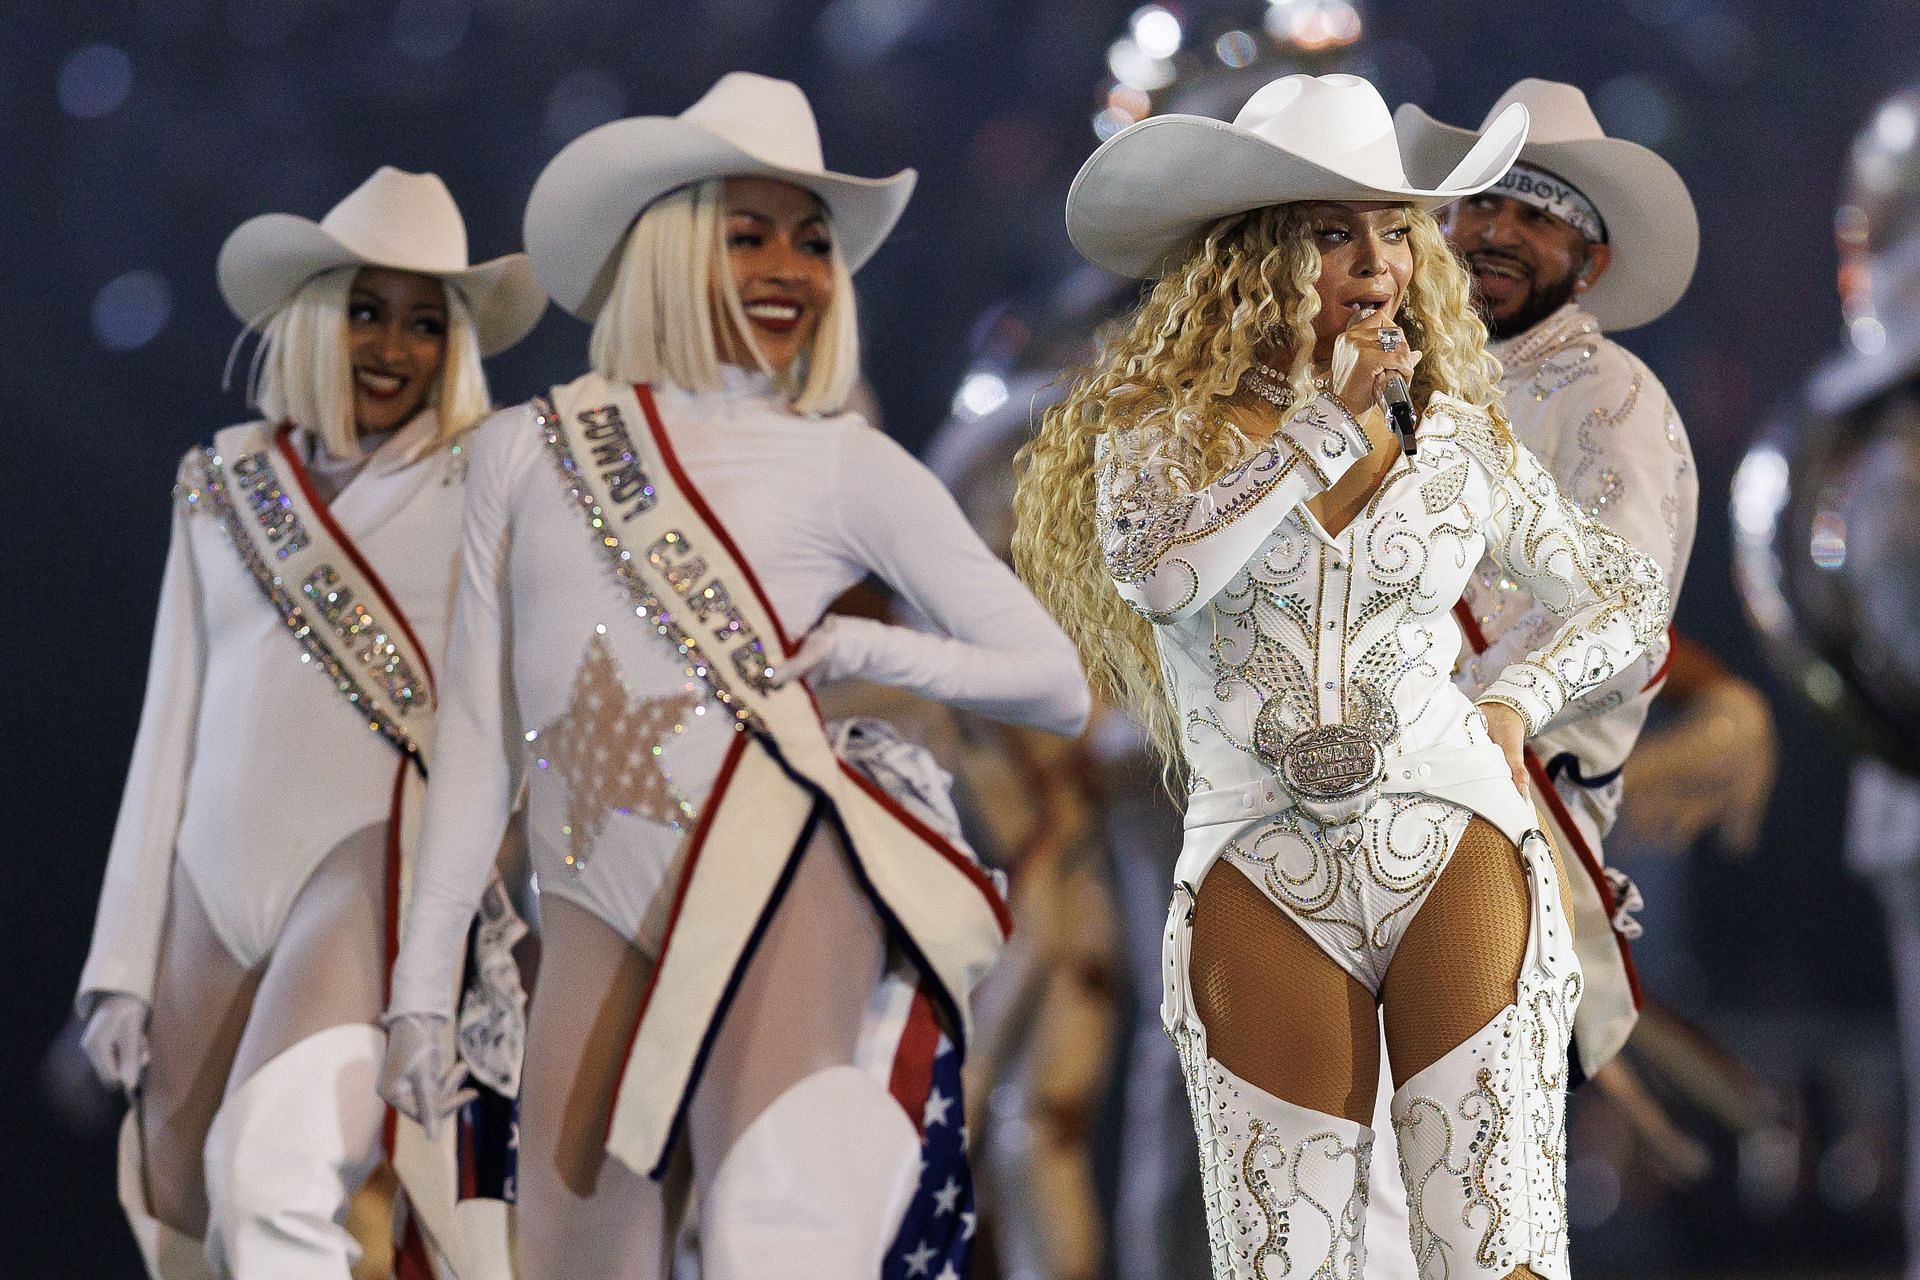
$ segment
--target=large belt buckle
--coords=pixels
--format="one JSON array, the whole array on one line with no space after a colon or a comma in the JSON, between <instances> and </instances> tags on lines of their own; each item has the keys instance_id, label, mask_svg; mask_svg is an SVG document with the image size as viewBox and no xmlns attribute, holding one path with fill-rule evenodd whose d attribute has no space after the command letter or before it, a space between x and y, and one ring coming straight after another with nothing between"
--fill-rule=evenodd
<instances>
[{"instance_id":1,"label":"large belt buckle","mask_svg":"<svg viewBox=\"0 0 1920 1280\"><path fill-rule=\"evenodd\" d=\"M1377 800L1385 766L1383 746L1373 734L1355 725L1337 723L1301 732L1285 745L1278 754L1276 771L1304 814L1325 826L1341 826L1360 816Z\"/></svg>"}]
</instances>

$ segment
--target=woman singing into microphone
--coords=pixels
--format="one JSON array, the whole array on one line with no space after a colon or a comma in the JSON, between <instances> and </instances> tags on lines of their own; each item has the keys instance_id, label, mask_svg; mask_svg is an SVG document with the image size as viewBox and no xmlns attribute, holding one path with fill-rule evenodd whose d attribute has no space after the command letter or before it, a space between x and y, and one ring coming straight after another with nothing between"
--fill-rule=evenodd
<instances>
[{"instance_id":1,"label":"woman singing into microphone","mask_svg":"<svg viewBox=\"0 0 1920 1280\"><path fill-rule=\"evenodd\" d=\"M1134 709L1190 792L1166 937L1164 1018L1183 1060L1199 1137L1215 1277L1360 1276L1381 1012L1395 1089L1390 1112L1410 1194L1412 1243L1423 1277L1566 1276L1563 1083L1568 1029L1580 987L1557 863L1528 802L1521 748L1567 701L1625 666L1665 624L1665 590L1653 563L1571 506L1505 427L1467 282L1427 211L1495 181L1525 140L1525 109L1502 114L1451 174L1404 174L1387 107L1364 79L1295 75L1266 85L1231 124L1180 115L1152 118L1108 140L1080 171L1066 209L1074 243L1095 263L1158 283L1029 445L1016 502L1019 567L1077 643L1097 691ZM1449 681L1461 637L1449 611L1487 552L1566 622L1472 704ZM1380 406L1390 376L1410 387L1419 447L1402 449Z\"/></svg>"}]
</instances>

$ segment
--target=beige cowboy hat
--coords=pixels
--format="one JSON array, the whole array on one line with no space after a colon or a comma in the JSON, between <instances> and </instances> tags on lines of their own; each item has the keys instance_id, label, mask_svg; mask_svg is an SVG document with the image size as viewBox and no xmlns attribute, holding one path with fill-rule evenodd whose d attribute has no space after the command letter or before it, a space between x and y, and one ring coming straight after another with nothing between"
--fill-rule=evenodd
<instances>
[{"instance_id":1,"label":"beige cowboy hat","mask_svg":"<svg viewBox=\"0 0 1920 1280\"><path fill-rule=\"evenodd\" d=\"M1528 134L1527 110L1521 105L1496 115L1463 156L1435 166L1404 166L1392 116L1373 84L1357 76L1295 74L1270 82L1254 94L1231 123L1182 113L1150 117L1107 139L1082 166L1067 197L1067 231L1079 251L1093 263L1124 275L1151 278L1169 269L1175 256L1216 220L1246 210L1302 200L1394 201L1431 209L1486 188L1507 170Z\"/></svg>"},{"instance_id":2,"label":"beige cowboy hat","mask_svg":"<svg viewBox=\"0 0 1920 1280\"><path fill-rule=\"evenodd\" d=\"M690 184L714 177L765 176L809 190L826 205L839 249L850 271L858 269L880 247L903 211L918 177L912 168L878 180L826 171L817 125L805 94L793 83L739 71L723 76L706 94L677 117L655 116L621 119L592 129L564 147L537 178L525 212L524 237L538 276L555 302L578 317L591 320L608 294L620 245L639 214L659 197Z\"/></svg>"},{"instance_id":3,"label":"beige cowboy hat","mask_svg":"<svg viewBox=\"0 0 1920 1280\"><path fill-rule=\"evenodd\" d=\"M1639 144L1605 135L1581 90L1569 84L1528 77L1512 86L1489 113L1489 121L1518 104L1528 110L1534 125L1517 161L1546 170L1583 192L1604 221L1613 259L1600 279L1580 296L1579 302L1607 331L1621 331L1648 323L1670 310L1687 289L1697 263L1699 238L1697 214L1683 179L1660 155ZM1409 164L1443 164L1466 149L1477 136L1470 131L1440 123L1412 103L1401 106L1394 117Z\"/></svg>"},{"instance_id":4,"label":"beige cowboy hat","mask_svg":"<svg viewBox=\"0 0 1920 1280\"><path fill-rule=\"evenodd\" d=\"M460 211L440 177L382 167L317 222L283 212L258 215L237 227L223 245L216 264L220 291L231 310L249 327L259 324L313 277L332 268L359 265L394 269L436 277L459 290L474 320L481 353L491 355L514 345L536 325L547 302L525 253L511 254L469 266L466 230Z\"/></svg>"}]
</instances>

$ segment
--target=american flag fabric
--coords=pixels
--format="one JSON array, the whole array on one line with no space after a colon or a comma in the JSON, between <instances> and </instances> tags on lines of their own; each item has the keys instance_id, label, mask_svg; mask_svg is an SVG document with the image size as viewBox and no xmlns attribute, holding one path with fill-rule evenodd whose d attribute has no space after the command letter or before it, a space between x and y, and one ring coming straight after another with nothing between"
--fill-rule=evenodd
<instances>
[{"instance_id":1,"label":"american flag fabric","mask_svg":"<svg viewBox=\"0 0 1920 1280\"><path fill-rule=\"evenodd\" d=\"M961 1074L961 1054L939 1027L925 991L917 992L897 1054L891 1089L895 1097L920 1126L922 1137L920 1178L896 1239L884 1258L880 1280L966 1280L977 1222L973 1182L968 1158Z\"/></svg>"}]
</instances>

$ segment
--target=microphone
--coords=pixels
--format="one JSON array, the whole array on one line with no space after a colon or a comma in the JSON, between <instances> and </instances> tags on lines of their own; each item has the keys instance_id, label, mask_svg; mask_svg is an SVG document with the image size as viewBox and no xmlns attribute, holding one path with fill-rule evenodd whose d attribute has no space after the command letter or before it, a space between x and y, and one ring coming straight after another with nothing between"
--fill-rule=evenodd
<instances>
[{"instance_id":1,"label":"microphone","mask_svg":"<svg viewBox=\"0 0 1920 1280\"><path fill-rule=\"evenodd\" d=\"M1398 372L1391 372L1386 375L1383 399L1388 418L1406 456L1412 458L1416 452L1416 419L1405 380Z\"/></svg>"}]
</instances>

